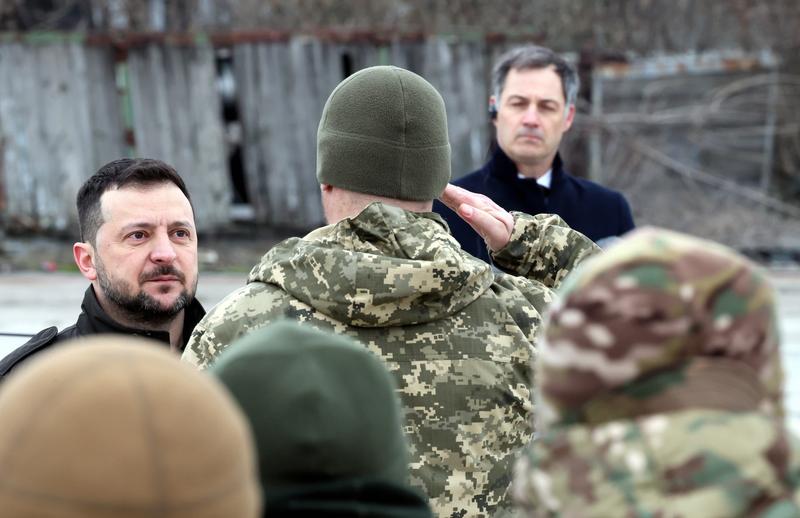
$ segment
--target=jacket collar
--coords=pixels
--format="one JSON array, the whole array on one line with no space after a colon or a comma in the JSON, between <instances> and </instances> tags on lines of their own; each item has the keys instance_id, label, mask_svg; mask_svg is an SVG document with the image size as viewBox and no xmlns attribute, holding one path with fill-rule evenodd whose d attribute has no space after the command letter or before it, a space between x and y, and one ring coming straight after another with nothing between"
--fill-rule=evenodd
<instances>
[{"instance_id":1,"label":"jacket collar","mask_svg":"<svg viewBox=\"0 0 800 518\"><path fill-rule=\"evenodd\" d=\"M495 145L495 149L488 163L488 169L490 175L506 181L510 179L514 181L525 181L519 179L517 175L518 169L516 165L504 152L498 145ZM558 152L553 160L552 169L552 179L551 188L554 188L561 180L564 174L563 162Z\"/></svg>"},{"instance_id":2,"label":"jacket collar","mask_svg":"<svg viewBox=\"0 0 800 518\"><path fill-rule=\"evenodd\" d=\"M169 332L163 331L156 331L140 329L125 326L112 319L102 308L91 285L86 290L81 307L82 311L78 318L76 326L80 335L101 334L105 333L116 334L139 335L165 343L169 346L170 342ZM181 341L181 351L185 347L195 326L205 314L205 310L197 299L193 299L184 311L184 323Z\"/></svg>"}]
</instances>

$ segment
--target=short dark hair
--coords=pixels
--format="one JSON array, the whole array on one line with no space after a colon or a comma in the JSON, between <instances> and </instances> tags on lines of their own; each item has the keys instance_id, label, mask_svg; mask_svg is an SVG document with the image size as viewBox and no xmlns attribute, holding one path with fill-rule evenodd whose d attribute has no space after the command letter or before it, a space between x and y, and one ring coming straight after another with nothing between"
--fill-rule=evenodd
<instances>
[{"instance_id":1,"label":"short dark hair","mask_svg":"<svg viewBox=\"0 0 800 518\"><path fill-rule=\"evenodd\" d=\"M172 183L177 186L191 203L191 199L184 182L173 167L159 160L146 158L121 158L105 164L83 184L78 193L76 202L77 206L81 241L90 243L94 245L98 229L103 223L101 208L101 197L107 190L116 189L128 186L146 186L163 183Z\"/></svg>"},{"instance_id":2,"label":"short dark hair","mask_svg":"<svg viewBox=\"0 0 800 518\"><path fill-rule=\"evenodd\" d=\"M562 83L562 90L567 107L575 104L579 87L579 78L575 69L570 63L550 49L535 45L526 45L513 48L501 55L494 66L492 76L492 83L493 93L498 102L508 74L511 69L521 70L532 69L539 69L553 66Z\"/></svg>"}]
</instances>

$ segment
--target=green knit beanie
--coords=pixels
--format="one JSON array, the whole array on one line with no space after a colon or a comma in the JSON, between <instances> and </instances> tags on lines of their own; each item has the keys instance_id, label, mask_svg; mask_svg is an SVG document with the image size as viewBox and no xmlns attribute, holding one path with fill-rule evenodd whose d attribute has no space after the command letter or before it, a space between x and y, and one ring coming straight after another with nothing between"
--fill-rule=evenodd
<instances>
[{"instance_id":1,"label":"green knit beanie","mask_svg":"<svg viewBox=\"0 0 800 518\"><path fill-rule=\"evenodd\" d=\"M443 191L450 178L450 150L444 101L434 87L421 77L409 71L394 66L376 66L359 71L342 81L331 94L325 105L318 130L317 159L317 177L319 182L357 192L404 200L428 201L437 198Z\"/></svg>"}]
</instances>

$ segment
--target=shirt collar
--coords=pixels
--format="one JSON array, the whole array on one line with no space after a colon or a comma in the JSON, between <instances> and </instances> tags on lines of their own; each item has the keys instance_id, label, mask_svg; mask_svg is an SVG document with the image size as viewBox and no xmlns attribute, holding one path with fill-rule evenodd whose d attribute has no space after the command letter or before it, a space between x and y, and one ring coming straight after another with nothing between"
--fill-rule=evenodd
<instances>
[{"instance_id":1,"label":"shirt collar","mask_svg":"<svg viewBox=\"0 0 800 518\"><path fill-rule=\"evenodd\" d=\"M551 188L552 178L552 167L544 174L536 179L536 183L541 186L549 189ZM527 177L518 172L517 177L521 179L527 179Z\"/></svg>"}]
</instances>

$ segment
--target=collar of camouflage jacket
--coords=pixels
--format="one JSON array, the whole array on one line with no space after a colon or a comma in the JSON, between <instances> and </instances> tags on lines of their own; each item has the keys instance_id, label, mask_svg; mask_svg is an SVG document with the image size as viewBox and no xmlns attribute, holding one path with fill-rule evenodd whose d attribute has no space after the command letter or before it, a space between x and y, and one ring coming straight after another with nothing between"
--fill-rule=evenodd
<instances>
[{"instance_id":1,"label":"collar of camouflage jacket","mask_svg":"<svg viewBox=\"0 0 800 518\"><path fill-rule=\"evenodd\" d=\"M290 238L271 249L250 273L249 281L275 284L295 298L338 321L345 321L360 327L378 327L419 324L438 320L458 312L481 296L492 285L494 276L490 266L462 251L439 215L432 213L415 213L380 203L373 203L356 216L313 232L304 238Z\"/></svg>"}]
</instances>

